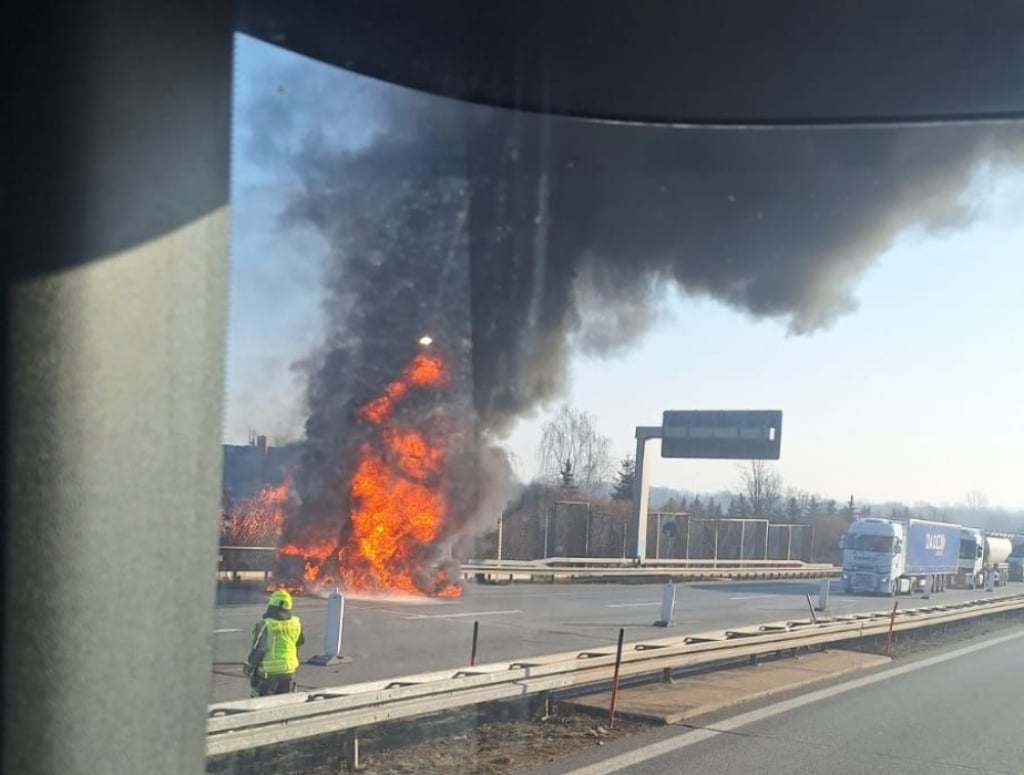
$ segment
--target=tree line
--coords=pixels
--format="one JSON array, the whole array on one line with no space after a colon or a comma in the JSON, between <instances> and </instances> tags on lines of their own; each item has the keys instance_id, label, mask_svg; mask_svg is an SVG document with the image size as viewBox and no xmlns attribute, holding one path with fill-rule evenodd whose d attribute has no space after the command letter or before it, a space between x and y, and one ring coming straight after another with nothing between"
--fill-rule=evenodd
<instances>
[{"instance_id":1,"label":"tree line","mask_svg":"<svg viewBox=\"0 0 1024 775\"><path fill-rule=\"evenodd\" d=\"M853 496L844 501L824 497L803 489L787 486L773 464L762 459L738 463L736 485L732 491L721 493L678 494L659 504L652 504L652 510L688 513L700 518L741 518L764 519L774 523L809 524L823 520L849 522L856 517L877 516L892 518L916 517L1010 531L1024 530L1024 513L990 508L984 495L976 490L967 491L962 503L951 506L936 506L925 502L871 504L857 502ZM635 486L635 460L630 455L615 464L611 455L611 440L599 432L596 419L591 413L564 405L543 426L538 455L540 461L539 484L572 490L590 498L625 503L632 500Z\"/></svg>"}]
</instances>

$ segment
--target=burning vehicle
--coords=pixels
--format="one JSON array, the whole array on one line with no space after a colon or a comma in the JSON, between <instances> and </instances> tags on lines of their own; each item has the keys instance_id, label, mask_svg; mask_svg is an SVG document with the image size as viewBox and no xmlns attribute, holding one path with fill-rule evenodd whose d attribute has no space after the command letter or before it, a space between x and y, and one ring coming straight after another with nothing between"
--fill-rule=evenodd
<instances>
[{"instance_id":1,"label":"burning vehicle","mask_svg":"<svg viewBox=\"0 0 1024 775\"><path fill-rule=\"evenodd\" d=\"M457 570L443 562L436 542L450 531L449 500L444 472L449 440L455 431L449 414L429 401L429 393L446 389L450 379L440 354L417 354L398 378L387 385L382 393L357 409L356 415L363 427L348 488L348 517L335 523L344 526L340 534L321 522L286 539L280 549L278 576L311 591L337 586L350 593L394 593L411 595L460 596ZM301 564L301 580L297 578Z\"/></svg>"}]
</instances>

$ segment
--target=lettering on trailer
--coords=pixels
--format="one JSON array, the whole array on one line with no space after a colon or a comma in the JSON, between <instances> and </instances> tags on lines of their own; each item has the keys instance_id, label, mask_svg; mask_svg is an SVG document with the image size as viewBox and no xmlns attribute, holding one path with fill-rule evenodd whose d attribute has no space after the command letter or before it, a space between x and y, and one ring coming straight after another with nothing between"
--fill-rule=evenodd
<instances>
[{"instance_id":1,"label":"lettering on trailer","mask_svg":"<svg viewBox=\"0 0 1024 775\"><path fill-rule=\"evenodd\" d=\"M946 543L946 535L939 533L926 533L925 545L926 549L940 552L944 551Z\"/></svg>"}]
</instances>

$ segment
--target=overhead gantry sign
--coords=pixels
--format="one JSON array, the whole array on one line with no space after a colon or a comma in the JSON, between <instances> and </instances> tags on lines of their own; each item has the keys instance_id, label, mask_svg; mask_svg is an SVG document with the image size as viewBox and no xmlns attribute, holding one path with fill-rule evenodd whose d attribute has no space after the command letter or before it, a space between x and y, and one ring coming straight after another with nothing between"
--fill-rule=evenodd
<instances>
[{"instance_id":1,"label":"overhead gantry sign","mask_svg":"<svg viewBox=\"0 0 1024 775\"><path fill-rule=\"evenodd\" d=\"M776 460L780 458L782 410L698 410L694 411L664 411L662 426L638 426L635 432L637 441L632 511L631 544L635 547L634 557L641 562L646 560L648 496L648 468L645 462L647 443L654 439L662 439L662 458L757 460Z\"/></svg>"}]
</instances>

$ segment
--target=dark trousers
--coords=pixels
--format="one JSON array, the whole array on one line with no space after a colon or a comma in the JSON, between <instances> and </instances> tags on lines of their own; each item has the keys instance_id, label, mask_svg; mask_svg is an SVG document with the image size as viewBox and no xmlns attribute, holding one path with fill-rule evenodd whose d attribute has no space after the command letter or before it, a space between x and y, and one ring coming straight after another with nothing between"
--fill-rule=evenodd
<instances>
[{"instance_id":1,"label":"dark trousers","mask_svg":"<svg viewBox=\"0 0 1024 775\"><path fill-rule=\"evenodd\" d=\"M261 673L253 676L251 696L264 696L289 693L293 691L295 686L294 678L294 674L282 674L270 675Z\"/></svg>"}]
</instances>

